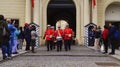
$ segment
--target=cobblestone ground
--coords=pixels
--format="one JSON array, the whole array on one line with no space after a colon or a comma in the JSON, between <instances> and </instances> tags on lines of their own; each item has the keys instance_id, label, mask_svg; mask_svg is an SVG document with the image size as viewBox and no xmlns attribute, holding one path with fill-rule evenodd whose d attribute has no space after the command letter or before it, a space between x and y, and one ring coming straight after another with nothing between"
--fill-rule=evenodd
<instances>
[{"instance_id":1,"label":"cobblestone ground","mask_svg":"<svg viewBox=\"0 0 120 67\"><path fill-rule=\"evenodd\" d=\"M63 50L62 52L58 52L55 50L47 52L46 49L46 47L41 47L36 50L36 53L27 52L29 53L27 53L14 58L11 60L10 60L0 63L0 67L120 67L119 64L120 66L120 61L119 61L115 59L110 57L111 56L104 55L100 53L96 53L95 51L90 49L83 46L72 46L72 50L67 52Z\"/></svg>"}]
</instances>

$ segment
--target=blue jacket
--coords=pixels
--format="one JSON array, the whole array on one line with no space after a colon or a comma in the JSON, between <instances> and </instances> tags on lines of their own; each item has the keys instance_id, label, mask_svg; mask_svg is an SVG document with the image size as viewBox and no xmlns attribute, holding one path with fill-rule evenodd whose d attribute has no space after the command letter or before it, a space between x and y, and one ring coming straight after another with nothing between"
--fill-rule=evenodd
<instances>
[{"instance_id":1,"label":"blue jacket","mask_svg":"<svg viewBox=\"0 0 120 67\"><path fill-rule=\"evenodd\" d=\"M14 37L14 33L16 29L16 27L14 25L10 24L8 24L8 27L10 31L10 36L13 37Z\"/></svg>"},{"instance_id":2,"label":"blue jacket","mask_svg":"<svg viewBox=\"0 0 120 67\"><path fill-rule=\"evenodd\" d=\"M17 40L18 38L19 33L20 35L20 30L18 30L17 27L14 33L14 40Z\"/></svg>"}]
</instances>

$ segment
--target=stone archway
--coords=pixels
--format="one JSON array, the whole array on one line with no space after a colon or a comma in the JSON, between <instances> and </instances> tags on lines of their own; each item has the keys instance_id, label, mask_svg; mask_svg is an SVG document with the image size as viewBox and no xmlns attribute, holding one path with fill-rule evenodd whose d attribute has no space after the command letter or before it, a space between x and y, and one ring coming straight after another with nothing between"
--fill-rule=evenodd
<instances>
[{"instance_id":1,"label":"stone archway","mask_svg":"<svg viewBox=\"0 0 120 67\"><path fill-rule=\"evenodd\" d=\"M81 37L81 30L80 30L82 25L81 24L81 13L80 8L81 10L80 4L78 0L73 0L74 3L76 7L76 39L79 45L80 43L81 45L81 40L82 42ZM42 27L43 25L42 34L43 34L46 29L47 21L47 9L48 3L51 1L49 0L45 0L41 3L45 5L43 6L42 7L43 10L41 11L43 12L42 17L43 21L42 19Z\"/></svg>"},{"instance_id":2,"label":"stone archway","mask_svg":"<svg viewBox=\"0 0 120 67\"><path fill-rule=\"evenodd\" d=\"M119 20L120 16L120 11L119 13L120 9L120 2L113 2L115 3L111 3L106 9L105 14L105 21L120 21L120 18Z\"/></svg>"},{"instance_id":3,"label":"stone archway","mask_svg":"<svg viewBox=\"0 0 120 67\"><path fill-rule=\"evenodd\" d=\"M114 2L110 4L109 4L107 8L106 7L105 16L105 23L107 26L109 22L113 23L119 30L120 28L120 18L119 20L120 16L120 2Z\"/></svg>"},{"instance_id":4,"label":"stone archway","mask_svg":"<svg viewBox=\"0 0 120 67\"><path fill-rule=\"evenodd\" d=\"M105 12L108 6L113 3L116 2L120 2L120 0L98 0L97 4L99 5L97 5L98 11L98 21L99 25L101 25L102 28L105 24Z\"/></svg>"},{"instance_id":5,"label":"stone archway","mask_svg":"<svg viewBox=\"0 0 120 67\"><path fill-rule=\"evenodd\" d=\"M76 35L76 8L74 3L73 0L52 0L48 3L47 10L47 24L49 24L53 26L55 26L56 22L60 20L64 20L67 21L68 25L69 23L70 28L72 28Z\"/></svg>"},{"instance_id":6,"label":"stone archway","mask_svg":"<svg viewBox=\"0 0 120 67\"><path fill-rule=\"evenodd\" d=\"M104 26L105 24L105 20L106 22L105 17L106 11L109 6L114 3L119 3L120 1L120 0L105 0L105 3L103 0L104 4L103 7L104 5L103 12L101 10L102 14L101 12L102 16L101 15L102 18L100 19L102 23L101 25Z\"/></svg>"}]
</instances>

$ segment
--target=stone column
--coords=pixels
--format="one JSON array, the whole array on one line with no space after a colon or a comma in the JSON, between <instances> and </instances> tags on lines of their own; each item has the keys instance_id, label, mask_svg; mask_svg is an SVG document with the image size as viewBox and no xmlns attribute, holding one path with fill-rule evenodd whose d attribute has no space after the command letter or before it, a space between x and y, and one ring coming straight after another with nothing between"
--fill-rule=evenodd
<instances>
[{"instance_id":1,"label":"stone column","mask_svg":"<svg viewBox=\"0 0 120 67\"><path fill-rule=\"evenodd\" d=\"M84 46L85 35L85 31L84 33L85 30L85 27L84 26L90 23L90 15L89 4L89 0L83 0L83 7L82 5L83 9L81 14L84 16L82 16L83 18L83 22L81 22L81 42Z\"/></svg>"},{"instance_id":2,"label":"stone column","mask_svg":"<svg viewBox=\"0 0 120 67\"><path fill-rule=\"evenodd\" d=\"M31 21L31 0L26 0L26 4L25 11L25 22L30 23Z\"/></svg>"},{"instance_id":3,"label":"stone column","mask_svg":"<svg viewBox=\"0 0 120 67\"><path fill-rule=\"evenodd\" d=\"M96 24L98 23L97 18L97 0L96 1L96 5L94 6L92 6L92 22ZM92 1L92 3L93 3L93 2Z\"/></svg>"},{"instance_id":4,"label":"stone column","mask_svg":"<svg viewBox=\"0 0 120 67\"><path fill-rule=\"evenodd\" d=\"M43 26L44 28L43 23L43 13L42 4L42 0L40 0L39 2L40 6L39 4L40 8L39 6L40 10L39 8L40 13L39 11L40 15L39 13L40 17L39 15L40 22L39 20L40 28L40 33L39 31L40 35L40 44L45 44L43 43L44 41L42 38L43 33L44 35Z\"/></svg>"},{"instance_id":5,"label":"stone column","mask_svg":"<svg viewBox=\"0 0 120 67\"><path fill-rule=\"evenodd\" d=\"M35 5L34 3L33 14L33 22L39 25L40 25L40 0L34 0Z\"/></svg>"},{"instance_id":6,"label":"stone column","mask_svg":"<svg viewBox=\"0 0 120 67\"><path fill-rule=\"evenodd\" d=\"M44 32L42 30L43 26L43 22L42 18L43 20L42 13L43 15L42 9L43 11L42 6L42 0L40 0L40 6L39 4L40 8L40 18L39 16L40 20L40 23L39 21L40 25L40 36L42 36L42 32Z\"/></svg>"},{"instance_id":7,"label":"stone column","mask_svg":"<svg viewBox=\"0 0 120 67\"><path fill-rule=\"evenodd\" d=\"M81 11L82 7L81 6L81 1L77 0L75 0L76 2L76 43L79 45L81 45L81 28L82 24L81 26L82 19L81 14L82 16Z\"/></svg>"},{"instance_id":8,"label":"stone column","mask_svg":"<svg viewBox=\"0 0 120 67\"><path fill-rule=\"evenodd\" d=\"M84 0L84 26L90 23L90 15L89 4L89 0Z\"/></svg>"},{"instance_id":9,"label":"stone column","mask_svg":"<svg viewBox=\"0 0 120 67\"><path fill-rule=\"evenodd\" d=\"M81 13L80 11L81 15L80 18L81 16L80 28L80 37L79 41L80 39L80 44L83 45L84 45L84 20L87 18L84 18L84 11L85 13L84 8L84 0L81 0L81 4L80 2L81 6L80 5L81 9L80 8Z\"/></svg>"}]
</instances>

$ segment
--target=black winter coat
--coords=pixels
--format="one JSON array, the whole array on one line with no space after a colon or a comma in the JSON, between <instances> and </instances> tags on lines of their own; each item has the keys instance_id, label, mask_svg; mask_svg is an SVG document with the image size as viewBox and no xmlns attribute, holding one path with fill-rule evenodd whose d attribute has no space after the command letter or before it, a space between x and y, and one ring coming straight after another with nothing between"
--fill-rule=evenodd
<instances>
[{"instance_id":1,"label":"black winter coat","mask_svg":"<svg viewBox=\"0 0 120 67\"><path fill-rule=\"evenodd\" d=\"M10 31L7 24L4 20L0 20L1 21L2 21L7 33L7 35L5 36L0 36L0 46L8 44L10 37Z\"/></svg>"}]
</instances>

